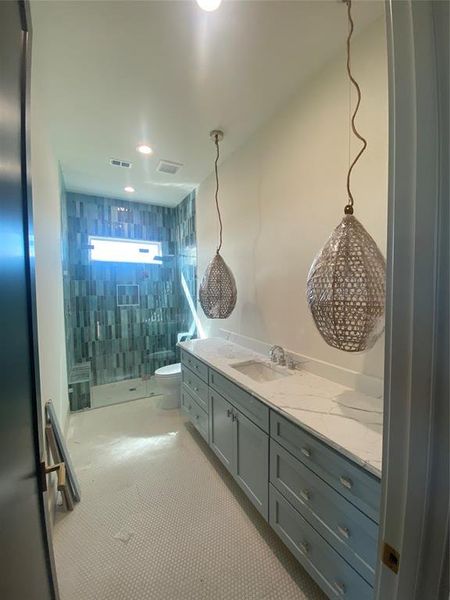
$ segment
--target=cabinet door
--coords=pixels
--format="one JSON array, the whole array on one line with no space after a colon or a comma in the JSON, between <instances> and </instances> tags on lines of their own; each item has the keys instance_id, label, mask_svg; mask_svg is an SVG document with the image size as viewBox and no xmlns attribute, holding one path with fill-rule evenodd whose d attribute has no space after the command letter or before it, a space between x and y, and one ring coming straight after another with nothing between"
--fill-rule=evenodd
<instances>
[{"instance_id":1,"label":"cabinet door","mask_svg":"<svg viewBox=\"0 0 450 600\"><path fill-rule=\"evenodd\" d=\"M234 458L234 424L232 420L232 413L233 415L232 405L218 394L211 392L210 397L209 417L210 421L210 445L212 449L225 466L231 471L233 471Z\"/></svg>"},{"instance_id":2,"label":"cabinet door","mask_svg":"<svg viewBox=\"0 0 450 600\"><path fill-rule=\"evenodd\" d=\"M235 426L235 445L236 451L235 455L234 476L237 482L261 514L268 520L268 493L269 465L269 436L241 413L234 409L233 419Z\"/></svg>"}]
</instances>

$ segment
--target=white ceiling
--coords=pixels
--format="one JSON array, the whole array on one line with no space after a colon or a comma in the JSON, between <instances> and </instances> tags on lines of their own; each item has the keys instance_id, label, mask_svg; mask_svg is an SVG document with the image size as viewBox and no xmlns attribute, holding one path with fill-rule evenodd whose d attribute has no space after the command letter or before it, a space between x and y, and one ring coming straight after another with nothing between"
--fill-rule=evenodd
<instances>
[{"instance_id":1,"label":"white ceiling","mask_svg":"<svg viewBox=\"0 0 450 600\"><path fill-rule=\"evenodd\" d=\"M42 98L48 112L51 137L68 189L173 206L179 202L211 172L214 150L209 134L210 129L221 128L226 132L222 148L224 157L237 148L290 98L302 82L344 45L347 28L345 6L336 0L290 1L225 1L216 12L206 13L192 0L132 1L36 1L32 2L33 34L33 93ZM383 14L383 1L360 1L355 5L354 14L358 31ZM155 172L160 158L183 163L183 167L175 177ZM125 159L134 162L130 170L110 167L109 158ZM154 154L146 158L134 150L139 142L146 142L154 148ZM126 194L122 188L128 184L137 188L134 194Z\"/></svg>"}]
</instances>

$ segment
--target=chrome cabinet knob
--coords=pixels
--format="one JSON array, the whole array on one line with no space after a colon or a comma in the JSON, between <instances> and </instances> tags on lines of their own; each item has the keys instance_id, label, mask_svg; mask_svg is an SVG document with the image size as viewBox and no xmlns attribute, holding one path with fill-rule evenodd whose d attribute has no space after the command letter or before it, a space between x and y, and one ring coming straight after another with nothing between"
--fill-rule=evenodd
<instances>
[{"instance_id":1,"label":"chrome cabinet knob","mask_svg":"<svg viewBox=\"0 0 450 600\"><path fill-rule=\"evenodd\" d=\"M343 583L339 581L335 581L334 584L334 586L336 590L341 596L345 595L346 588L344 584Z\"/></svg>"},{"instance_id":2,"label":"chrome cabinet knob","mask_svg":"<svg viewBox=\"0 0 450 600\"><path fill-rule=\"evenodd\" d=\"M340 476L339 480L342 486L346 487L348 489L352 489L353 485L353 483L351 479L344 476Z\"/></svg>"},{"instance_id":3,"label":"chrome cabinet knob","mask_svg":"<svg viewBox=\"0 0 450 600\"><path fill-rule=\"evenodd\" d=\"M345 527L338 525L337 528L338 533L343 537L347 539L349 539L350 535L350 530L346 527Z\"/></svg>"},{"instance_id":4,"label":"chrome cabinet knob","mask_svg":"<svg viewBox=\"0 0 450 600\"><path fill-rule=\"evenodd\" d=\"M309 543L305 542L300 542L299 544L299 548L301 552L305 555L307 555L310 551L310 547Z\"/></svg>"},{"instance_id":5,"label":"chrome cabinet knob","mask_svg":"<svg viewBox=\"0 0 450 600\"><path fill-rule=\"evenodd\" d=\"M300 493L301 497L305 500L308 501L311 499L311 495L309 491L310 490L301 490Z\"/></svg>"}]
</instances>

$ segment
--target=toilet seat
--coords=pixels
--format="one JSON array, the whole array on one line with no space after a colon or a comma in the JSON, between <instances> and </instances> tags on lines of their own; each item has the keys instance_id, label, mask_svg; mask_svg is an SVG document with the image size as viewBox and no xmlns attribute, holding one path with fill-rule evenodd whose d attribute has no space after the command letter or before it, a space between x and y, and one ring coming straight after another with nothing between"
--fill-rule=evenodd
<instances>
[{"instance_id":1,"label":"toilet seat","mask_svg":"<svg viewBox=\"0 0 450 600\"><path fill-rule=\"evenodd\" d=\"M176 364L167 365L156 370L155 374L158 378L169 379L176 379L180 377L181 373L181 363L174 363Z\"/></svg>"}]
</instances>

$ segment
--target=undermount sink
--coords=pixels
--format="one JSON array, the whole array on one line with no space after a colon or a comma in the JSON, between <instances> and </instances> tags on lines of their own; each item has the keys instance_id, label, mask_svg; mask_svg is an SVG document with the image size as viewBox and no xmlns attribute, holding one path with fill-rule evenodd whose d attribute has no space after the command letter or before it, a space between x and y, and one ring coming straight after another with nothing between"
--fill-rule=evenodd
<instances>
[{"instance_id":1,"label":"undermount sink","mask_svg":"<svg viewBox=\"0 0 450 600\"><path fill-rule=\"evenodd\" d=\"M253 360L235 364L230 366L236 370L257 382L267 382L283 378L289 376L290 374L279 367L271 366L256 360Z\"/></svg>"}]
</instances>

